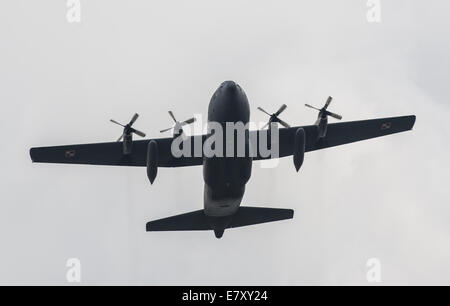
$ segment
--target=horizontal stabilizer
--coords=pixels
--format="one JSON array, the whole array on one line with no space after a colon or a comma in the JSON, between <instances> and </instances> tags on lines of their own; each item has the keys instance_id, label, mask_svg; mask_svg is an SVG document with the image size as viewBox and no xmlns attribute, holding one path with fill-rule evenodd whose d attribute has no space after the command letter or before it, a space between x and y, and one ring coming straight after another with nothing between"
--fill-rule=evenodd
<instances>
[{"instance_id":1,"label":"horizontal stabilizer","mask_svg":"<svg viewBox=\"0 0 450 306\"><path fill-rule=\"evenodd\" d=\"M206 216L203 210L199 210L193 212L187 213L153 221L148 222L146 226L146 231L183 231L206 230L211 230L212 228L209 224Z\"/></svg>"},{"instance_id":2,"label":"horizontal stabilizer","mask_svg":"<svg viewBox=\"0 0 450 306\"><path fill-rule=\"evenodd\" d=\"M294 210L290 209L264 208L256 207L240 207L234 215L227 217L209 217L204 214L204 210L200 210L170 217L148 222L146 226L147 231L185 231L208 230L213 230L238 227L294 218L293 217Z\"/></svg>"},{"instance_id":3,"label":"horizontal stabilizer","mask_svg":"<svg viewBox=\"0 0 450 306\"><path fill-rule=\"evenodd\" d=\"M282 220L289 219L293 218L294 211L291 209L264 208L256 207L240 207L237 213L232 217L232 221L229 227L239 227L257 224Z\"/></svg>"}]
</instances>

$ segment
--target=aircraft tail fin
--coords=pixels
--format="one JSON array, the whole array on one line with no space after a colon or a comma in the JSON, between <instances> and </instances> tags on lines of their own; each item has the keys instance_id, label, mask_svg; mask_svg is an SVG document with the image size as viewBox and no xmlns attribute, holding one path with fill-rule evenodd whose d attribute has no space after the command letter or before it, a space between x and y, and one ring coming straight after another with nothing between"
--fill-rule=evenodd
<instances>
[{"instance_id":1,"label":"aircraft tail fin","mask_svg":"<svg viewBox=\"0 0 450 306\"><path fill-rule=\"evenodd\" d=\"M209 217L205 215L203 210L196 211L166 218L148 222L146 226L146 231L185 231L208 230L213 230L216 232L216 236L221 236L225 228L232 228L258 224L263 223L283 220L293 218L294 211L291 209L265 208L257 207L239 207L238 211L235 214L228 217Z\"/></svg>"}]
</instances>

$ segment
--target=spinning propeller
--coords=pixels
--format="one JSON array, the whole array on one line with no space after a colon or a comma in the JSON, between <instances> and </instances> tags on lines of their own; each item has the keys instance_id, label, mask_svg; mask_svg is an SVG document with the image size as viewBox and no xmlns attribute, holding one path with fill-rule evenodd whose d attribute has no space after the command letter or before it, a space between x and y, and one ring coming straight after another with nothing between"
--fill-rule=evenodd
<instances>
[{"instance_id":1,"label":"spinning propeller","mask_svg":"<svg viewBox=\"0 0 450 306\"><path fill-rule=\"evenodd\" d=\"M133 133L145 138L146 134L142 132L131 127L137 119L140 116L136 113L135 113L130 122L126 125L124 125L118 122L113 119L109 120L112 122L123 127L124 129L122 134L117 141L118 142L120 142L124 136L125 135L130 135Z\"/></svg>"},{"instance_id":2,"label":"spinning propeller","mask_svg":"<svg viewBox=\"0 0 450 306\"><path fill-rule=\"evenodd\" d=\"M286 103L285 105L284 103L278 110L278 111L272 114L269 113L260 107L256 108L271 117L270 118L267 124L263 126L262 130L263 129L264 129L272 123L272 122L279 123L283 126L287 128L288 128L291 126L279 118L278 117L287 107Z\"/></svg>"},{"instance_id":3,"label":"spinning propeller","mask_svg":"<svg viewBox=\"0 0 450 306\"><path fill-rule=\"evenodd\" d=\"M191 118L181 122L176 120L176 119L172 111L168 111L169 115L170 115L174 122L174 124L172 127L159 131L162 133L172 130L183 133L182 127L188 124L194 123L196 120L195 118Z\"/></svg>"},{"instance_id":4,"label":"spinning propeller","mask_svg":"<svg viewBox=\"0 0 450 306\"><path fill-rule=\"evenodd\" d=\"M319 116L321 117L330 116L336 119L341 120L342 118L342 116L331 112L327 110L327 108L330 104L333 98L330 96L329 96L324 106L320 109L315 107L308 104L305 104L305 106L319 111Z\"/></svg>"}]
</instances>

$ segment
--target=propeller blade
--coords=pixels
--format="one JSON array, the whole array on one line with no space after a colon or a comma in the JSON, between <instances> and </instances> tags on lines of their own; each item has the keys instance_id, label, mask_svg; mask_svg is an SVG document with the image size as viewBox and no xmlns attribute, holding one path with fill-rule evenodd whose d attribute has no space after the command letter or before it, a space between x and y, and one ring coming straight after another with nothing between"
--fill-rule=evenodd
<instances>
[{"instance_id":1,"label":"propeller blade","mask_svg":"<svg viewBox=\"0 0 450 306\"><path fill-rule=\"evenodd\" d=\"M328 115L336 119L341 120L342 118L342 116L331 112L327 111L327 115Z\"/></svg>"},{"instance_id":2,"label":"propeller blade","mask_svg":"<svg viewBox=\"0 0 450 306\"><path fill-rule=\"evenodd\" d=\"M135 113L132 118L129 124L130 126L133 125L133 124L137 119L139 116L137 113Z\"/></svg>"},{"instance_id":3,"label":"propeller blade","mask_svg":"<svg viewBox=\"0 0 450 306\"><path fill-rule=\"evenodd\" d=\"M123 134L118 138L117 142L120 142L122 140L123 136Z\"/></svg>"},{"instance_id":4,"label":"propeller blade","mask_svg":"<svg viewBox=\"0 0 450 306\"><path fill-rule=\"evenodd\" d=\"M327 108L330 104L333 98L330 96L329 96L324 107L324 109L328 109Z\"/></svg>"},{"instance_id":5,"label":"propeller blade","mask_svg":"<svg viewBox=\"0 0 450 306\"><path fill-rule=\"evenodd\" d=\"M286 103L285 105L284 103L275 114L275 116L277 116L281 114L287 107Z\"/></svg>"},{"instance_id":6,"label":"propeller blade","mask_svg":"<svg viewBox=\"0 0 450 306\"><path fill-rule=\"evenodd\" d=\"M257 107L257 109L261 111L270 116L272 115L270 114L266 111L260 107Z\"/></svg>"},{"instance_id":7,"label":"propeller blade","mask_svg":"<svg viewBox=\"0 0 450 306\"><path fill-rule=\"evenodd\" d=\"M283 126L286 128L291 128L289 127L291 126L282 120L280 118L278 122Z\"/></svg>"},{"instance_id":8,"label":"propeller blade","mask_svg":"<svg viewBox=\"0 0 450 306\"><path fill-rule=\"evenodd\" d=\"M124 127L126 127L113 119L110 119L111 122L121 126Z\"/></svg>"},{"instance_id":9,"label":"propeller blade","mask_svg":"<svg viewBox=\"0 0 450 306\"><path fill-rule=\"evenodd\" d=\"M271 122L270 121L267 123L261 128L262 130L268 127Z\"/></svg>"},{"instance_id":10,"label":"propeller blade","mask_svg":"<svg viewBox=\"0 0 450 306\"><path fill-rule=\"evenodd\" d=\"M168 111L169 114L172 118L174 122L178 122L177 121L172 112L173 111Z\"/></svg>"},{"instance_id":11,"label":"propeller blade","mask_svg":"<svg viewBox=\"0 0 450 306\"><path fill-rule=\"evenodd\" d=\"M321 110L317 108L308 104L305 104L305 106L319 111Z\"/></svg>"},{"instance_id":12,"label":"propeller blade","mask_svg":"<svg viewBox=\"0 0 450 306\"><path fill-rule=\"evenodd\" d=\"M163 133L169 131L173 129L173 127L168 128L163 130L160 130L160 133Z\"/></svg>"},{"instance_id":13,"label":"propeller blade","mask_svg":"<svg viewBox=\"0 0 450 306\"><path fill-rule=\"evenodd\" d=\"M140 131L133 128L132 127L132 132L142 137L145 137L146 135L146 134Z\"/></svg>"},{"instance_id":14,"label":"propeller blade","mask_svg":"<svg viewBox=\"0 0 450 306\"><path fill-rule=\"evenodd\" d=\"M196 121L196 118L191 118L187 120L186 120L182 122L181 121L181 126L182 126L193 123Z\"/></svg>"}]
</instances>

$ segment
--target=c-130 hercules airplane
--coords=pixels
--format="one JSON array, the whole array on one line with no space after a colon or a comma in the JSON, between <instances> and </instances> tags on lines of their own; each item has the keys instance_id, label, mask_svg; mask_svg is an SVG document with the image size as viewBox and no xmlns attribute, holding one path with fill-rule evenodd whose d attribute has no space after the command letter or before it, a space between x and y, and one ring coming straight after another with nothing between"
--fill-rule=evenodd
<instances>
[{"instance_id":1,"label":"c-130 hercules airplane","mask_svg":"<svg viewBox=\"0 0 450 306\"><path fill-rule=\"evenodd\" d=\"M304 159L304 153L312 151L411 130L416 120L415 115L328 124L328 116L338 119L342 117L327 110L332 99L330 96L321 109L306 105L319 111L318 118L314 125L291 127L278 117L287 107L283 104L278 111L271 114L259 107L258 109L270 116L268 124L269 128L256 131L247 130L244 137L246 148L244 156L208 156L202 152L197 154L174 156L172 146L177 137L183 136L182 146L191 143L205 143L213 134L187 136L183 133L182 126L193 123L194 118L181 122L177 121L172 112L168 111L176 125L162 132L174 129L174 137L132 141L133 133L145 138L145 134L131 127L139 116L135 114L129 123L124 125L112 120L116 124L123 126L123 135L115 142L31 148L30 153L33 162L147 167L147 175L152 185L160 167L179 167L203 165L204 187L204 209L149 222L146 226L147 231L181 231L214 230L216 238L221 238L225 229L294 218L292 209L283 209L240 206L244 193L246 184L250 178L253 161L271 158L275 156L262 156L258 148L254 154L249 153L249 143L254 135L258 140L266 136L268 145L278 145L278 157L292 156L296 170L299 171ZM250 118L249 104L246 95L240 86L231 80L222 83L212 96L208 110L208 123L215 122L223 126L227 123L248 123ZM276 124L280 124L284 127L279 129L277 143L270 143L268 135ZM237 141L233 132L233 143Z\"/></svg>"}]
</instances>

